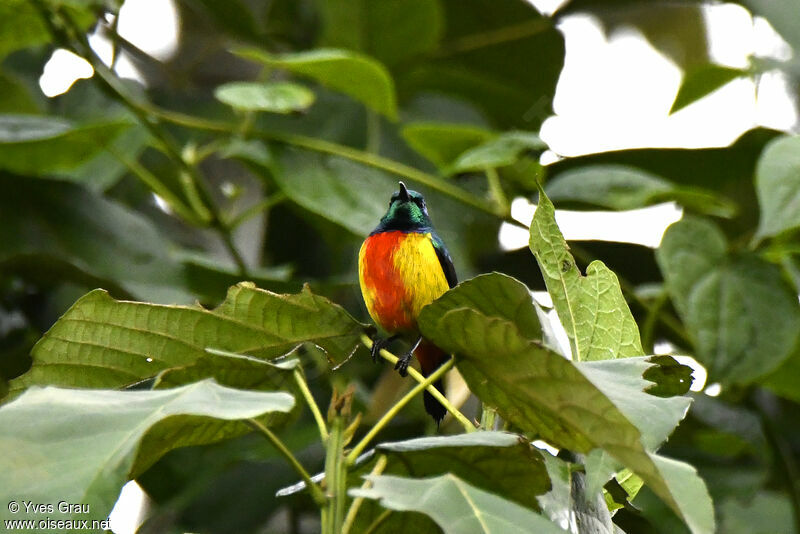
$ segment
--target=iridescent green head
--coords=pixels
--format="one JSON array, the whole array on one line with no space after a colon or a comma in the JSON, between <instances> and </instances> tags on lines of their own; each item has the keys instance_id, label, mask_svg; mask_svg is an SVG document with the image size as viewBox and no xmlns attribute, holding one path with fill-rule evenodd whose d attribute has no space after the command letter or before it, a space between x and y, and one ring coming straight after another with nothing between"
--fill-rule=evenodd
<instances>
[{"instance_id":1,"label":"iridescent green head","mask_svg":"<svg viewBox=\"0 0 800 534\"><path fill-rule=\"evenodd\" d=\"M426 207L424 197L416 191L408 190L403 182L399 182L399 191L395 192L391 197L388 210L373 233L396 230L411 232L429 230L432 226Z\"/></svg>"}]
</instances>

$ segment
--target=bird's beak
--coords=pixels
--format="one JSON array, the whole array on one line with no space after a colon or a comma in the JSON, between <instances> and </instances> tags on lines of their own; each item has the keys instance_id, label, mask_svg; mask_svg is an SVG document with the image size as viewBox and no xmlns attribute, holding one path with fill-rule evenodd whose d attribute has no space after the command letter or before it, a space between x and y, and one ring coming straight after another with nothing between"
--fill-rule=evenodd
<instances>
[{"instance_id":1,"label":"bird's beak","mask_svg":"<svg viewBox=\"0 0 800 534\"><path fill-rule=\"evenodd\" d=\"M399 199L404 202L409 200L408 190L407 189L405 185L401 180L399 183L400 190L399 191Z\"/></svg>"}]
</instances>

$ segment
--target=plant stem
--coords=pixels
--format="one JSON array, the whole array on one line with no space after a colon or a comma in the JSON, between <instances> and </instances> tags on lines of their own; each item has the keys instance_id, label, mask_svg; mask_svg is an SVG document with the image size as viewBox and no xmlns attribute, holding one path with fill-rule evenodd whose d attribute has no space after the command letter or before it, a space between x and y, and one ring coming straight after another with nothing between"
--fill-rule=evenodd
<instances>
[{"instance_id":1,"label":"plant stem","mask_svg":"<svg viewBox=\"0 0 800 534\"><path fill-rule=\"evenodd\" d=\"M194 183L205 206L210 214L209 225L217 231L237 266L242 277L247 276L247 269L243 259L234 245L230 230L223 223L205 183L196 167L187 163L174 141L160 126L157 115L152 111L152 106L130 96L115 74L104 64L91 47L85 35L67 12L61 9L56 12L48 10L44 3L37 0L36 6L49 29L55 41L84 59L94 68L95 74L91 79L105 92L125 106L151 134L161 146L165 152L180 168L184 170ZM66 27L70 34L68 35L54 24L50 14L57 15L60 22ZM198 211L198 216L202 221L207 214Z\"/></svg>"},{"instance_id":2,"label":"plant stem","mask_svg":"<svg viewBox=\"0 0 800 534\"><path fill-rule=\"evenodd\" d=\"M664 290L653 303L649 309L647 309L647 314L642 329L642 346L646 354L651 354L654 352L655 332L655 327L659 317L662 315L662 311L669 299L668 293Z\"/></svg>"},{"instance_id":3,"label":"plant stem","mask_svg":"<svg viewBox=\"0 0 800 534\"><path fill-rule=\"evenodd\" d=\"M276 449L289 463L301 477L309 491L313 499L319 506L327 506L328 500L318 485L312 481L310 475L286 446L271 430L255 419L248 419L247 422L251 427L265 436L273 445Z\"/></svg>"},{"instance_id":4,"label":"plant stem","mask_svg":"<svg viewBox=\"0 0 800 534\"><path fill-rule=\"evenodd\" d=\"M342 534L348 534L354 522L358 512L364 500L364 497L356 497L353 501L348 511L342 530ZM370 473L371 476L380 475L386 467L387 459L385 455L380 455L374 467ZM367 489L372 486L372 482L366 479L361 489Z\"/></svg>"},{"instance_id":5,"label":"plant stem","mask_svg":"<svg viewBox=\"0 0 800 534\"><path fill-rule=\"evenodd\" d=\"M491 431L495 430L495 426L496 418L497 413L495 409L491 407L484 403L482 407L482 412L480 425L483 430Z\"/></svg>"},{"instance_id":6,"label":"plant stem","mask_svg":"<svg viewBox=\"0 0 800 534\"><path fill-rule=\"evenodd\" d=\"M466 432L472 432L476 430L475 425L456 408L452 405L446 397L433 386L431 385L427 387L427 391L442 404L451 415L462 424ZM399 358L384 348L378 353L385 359L395 365ZM408 372L411 377L419 383L423 383L426 379L415 369L409 366ZM362 342L368 349L372 348L373 342L366 334L362 334L361 338Z\"/></svg>"},{"instance_id":7,"label":"plant stem","mask_svg":"<svg viewBox=\"0 0 800 534\"><path fill-rule=\"evenodd\" d=\"M362 534L373 534L380 526L389 516L393 510L387 509L379 515L367 529Z\"/></svg>"},{"instance_id":8,"label":"plant stem","mask_svg":"<svg viewBox=\"0 0 800 534\"><path fill-rule=\"evenodd\" d=\"M339 156L375 168L380 169L421 184L486 213L502 217L491 203L462 189L457 186L438 177L388 158L325 140L300 135L257 130L252 132L251 136L308 149L318 152ZM224 122L205 119L153 107L150 112L162 119L185 127L216 132L235 133L236 129L235 125Z\"/></svg>"},{"instance_id":9,"label":"plant stem","mask_svg":"<svg viewBox=\"0 0 800 534\"><path fill-rule=\"evenodd\" d=\"M467 35L449 43L445 43L436 57L446 57L521 39L535 35L552 27L552 23L547 18L541 18L473 34Z\"/></svg>"},{"instance_id":10,"label":"plant stem","mask_svg":"<svg viewBox=\"0 0 800 534\"><path fill-rule=\"evenodd\" d=\"M506 216L510 216L510 207L508 199L502 187L497 169L491 168L485 170L487 178L490 193L496 204L498 211Z\"/></svg>"},{"instance_id":11,"label":"plant stem","mask_svg":"<svg viewBox=\"0 0 800 534\"><path fill-rule=\"evenodd\" d=\"M367 110L366 115L366 141L365 150L367 153L374 154L378 153L380 146L381 136L380 127L381 129L380 116L371 110Z\"/></svg>"},{"instance_id":12,"label":"plant stem","mask_svg":"<svg viewBox=\"0 0 800 534\"><path fill-rule=\"evenodd\" d=\"M281 192L276 192L271 195L243 211L235 217L227 222L227 226L232 229L237 227L248 219L264 211L268 210L278 204L286 200L286 195Z\"/></svg>"},{"instance_id":13,"label":"plant stem","mask_svg":"<svg viewBox=\"0 0 800 534\"><path fill-rule=\"evenodd\" d=\"M128 157L111 146L105 146L106 150L121 163L127 167L129 171L157 195L165 201L172 211L184 219L194 224L201 224L200 220L192 209L191 209L154 175L137 161Z\"/></svg>"},{"instance_id":14,"label":"plant stem","mask_svg":"<svg viewBox=\"0 0 800 534\"><path fill-rule=\"evenodd\" d=\"M384 415L370 430L354 448L350 452L347 457L347 465L352 465L370 442L390 420L394 418L400 410L418 394L431 385L448 371L454 365L454 359L452 358L443 364L434 372L413 388L393 406Z\"/></svg>"},{"instance_id":15,"label":"plant stem","mask_svg":"<svg viewBox=\"0 0 800 534\"><path fill-rule=\"evenodd\" d=\"M322 512L322 534L340 534L342 530L346 500L346 465L344 456L345 432L345 424L343 415L337 414L330 423L330 433L326 445L327 449L325 471L325 481L328 498L327 504Z\"/></svg>"},{"instance_id":16,"label":"plant stem","mask_svg":"<svg viewBox=\"0 0 800 534\"><path fill-rule=\"evenodd\" d=\"M318 405L313 397L301 370L297 367L294 371L294 378L312 413L317 424L322 442L325 443L328 438L328 431L324 420Z\"/></svg>"}]
</instances>

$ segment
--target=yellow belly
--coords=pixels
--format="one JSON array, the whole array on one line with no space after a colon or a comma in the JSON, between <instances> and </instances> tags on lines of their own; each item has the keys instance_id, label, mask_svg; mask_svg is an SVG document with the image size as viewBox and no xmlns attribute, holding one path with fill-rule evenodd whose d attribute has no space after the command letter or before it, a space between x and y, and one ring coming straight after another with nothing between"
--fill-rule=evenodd
<instances>
[{"instance_id":1,"label":"yellow belly","mask_svg":"<svg viewBox=\"0 0 800 534\"><path fill-rule=\"evenodd\" d=\"M429 233L405 233L397 231L370 236L362 246L359 256L359 275L362 292L368 311L375 322L388 332L416 330L416 319L422 308L450 289Z\"/></svg>"}]
</instances>

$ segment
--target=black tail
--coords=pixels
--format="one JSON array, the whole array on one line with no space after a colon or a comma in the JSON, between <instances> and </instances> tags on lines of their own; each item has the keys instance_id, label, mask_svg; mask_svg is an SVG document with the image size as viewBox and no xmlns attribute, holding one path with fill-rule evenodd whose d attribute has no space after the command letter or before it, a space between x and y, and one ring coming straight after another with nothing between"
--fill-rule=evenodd
<instances>
[{"instance_id":1,"label":"black tail","mask_svg":"<svg viewBox=\"0 0 800 534\"><path fill-rule=\"evenodd\" d=\"M417 347L414 353L420 364L423 376L429 376L434 372L446 361L451 357L448 354L431 343L423 339ZM423 396L424 404L426 412L432 416L438 425L446 414L446 408L427 391L424 391ZM445 391L443 381L440 379L434 383L434 387L444 395Z\"/></svg>"},{"instance_id":2,"label":"black tail","mask_svg":"<svg viewBox=\"0 0 800 534\"><path fill-rule=\"evenodd\" d=\"M432 394L425 390L423 393L424 406L427 413L433 417L438 426L446 413L446 409L439 401L434 398ZM444 395L445 391L442 379L438 379L434 384L435 388Z\"/></svg>"}]
</instances>

